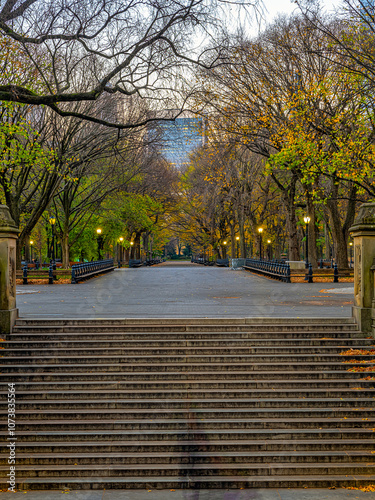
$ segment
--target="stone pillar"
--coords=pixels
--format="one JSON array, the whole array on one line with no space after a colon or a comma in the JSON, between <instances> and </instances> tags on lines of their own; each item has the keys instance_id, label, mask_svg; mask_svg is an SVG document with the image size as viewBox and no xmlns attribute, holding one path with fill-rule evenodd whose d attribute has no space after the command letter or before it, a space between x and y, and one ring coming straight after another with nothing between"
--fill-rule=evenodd
<instances>
[{"instance_id":1,"label":"stone pillar","mask_svg":"<svg viewBox=\"0 0 375 500\"><path fill-rule=\"evenodd\" d=\"M18 309L16 309L16 243L19 231L10 214L8 207L4 205L0 205L0 333L5 334L10 334L18 315Z\"/></svg>"},{"instance_id":2,"label":"stone pillar","mask_svg":"<svg viewBox=\"0 0 375 500\"><path fill-rule=\"evenodd\" d=\"M357 322L361 331L365 333L372 333L372 308L374 296L374 280L372 267L375 256L375 203L367 203L362 205L352 227L350 229L353 238L354 254L354 300L353 315Z\"/></svg>"}]
</instances>

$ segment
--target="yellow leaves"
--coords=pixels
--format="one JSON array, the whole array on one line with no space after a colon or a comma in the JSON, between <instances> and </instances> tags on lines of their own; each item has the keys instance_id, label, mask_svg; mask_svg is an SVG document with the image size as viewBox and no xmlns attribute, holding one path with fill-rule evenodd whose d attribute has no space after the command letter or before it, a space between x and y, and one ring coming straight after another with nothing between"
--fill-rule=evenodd
<instances>
[{"instance_id":1,"label":"yellow leaves","mask_svg":"<svg viewBox=\"0 0 375 500\"><path fill-rule=\"evenodd\" d=\"M359 490L365 492L375 492L375 484L371 484L373 485L364 486L354 487L347 487L344 489L353 490Z\"/></svg>"},{"instance_id":2,"label":"yellow leaves","mask_svg":"<svg viewBox=\"0 0 375 500\"><path fill-rule=\"evenodd\" d=\"M375 355L375 349L368 350L362 349L349 349L349 350L341 352L340 355L343 356L364 355Z\"/></svg>"},{"instance_id":3,"label":"yellow leaves","mask_svg":"<svg viewBox=\"0 0 375 500\"><path fill-rule=\"evenodd\" d=\"M365 360L360 360L353 359L349 360L343 361L343 363L359 364L370 363L375 363L375 359ZM362 370L365 371L375 371L375 367L368 370ZM352 371L361 371L359 370L349 370Z\"/></svg>"},{"instance_id":4,"label":"yellow leaves","mask_svg":"<svg viewBox=\"0 0 375 500\"><path fill-rule=\"evenodd\" d=\"M373 367L366 367L358 366L360 367L356 367L348 369L347 371L352 372L375 372L375 366ZM346 361L343 363L364 363L367 361L348 360L350 361ZM372 362L375 362L375 360L372 360Z\"/></svg>"}]
</instances>

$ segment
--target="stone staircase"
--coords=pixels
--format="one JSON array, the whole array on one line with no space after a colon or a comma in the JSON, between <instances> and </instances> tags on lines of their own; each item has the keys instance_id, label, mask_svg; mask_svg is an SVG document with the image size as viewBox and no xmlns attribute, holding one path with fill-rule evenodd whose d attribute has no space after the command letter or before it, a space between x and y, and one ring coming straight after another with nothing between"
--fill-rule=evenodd
<instances>
[{"instance_id":1,"label":"stone staircase","mask_svg":"<svg viewBox=\"0 0 375 500\"><path fill-rule=\"evenodd\" d=\"M9 342L2 342L1 389L2 393L1 416L7 418L6 396L8 382L16 383L16 474L18 489L174 488L257 488L359 486L375 483L375 380L361 380L367 376L375 376L375 356L364 355L342 356L343 351L360 348L371 349L375 341L362 336L351 319L258 319L87 320L19 320ZM3 450L1 457L2 488L7 488L8 452ZM373 366L374 372L356 373L347 370L356 366ZM355 360L349 364L343 363L346 359Z\"/></svg>"}]
</instances>

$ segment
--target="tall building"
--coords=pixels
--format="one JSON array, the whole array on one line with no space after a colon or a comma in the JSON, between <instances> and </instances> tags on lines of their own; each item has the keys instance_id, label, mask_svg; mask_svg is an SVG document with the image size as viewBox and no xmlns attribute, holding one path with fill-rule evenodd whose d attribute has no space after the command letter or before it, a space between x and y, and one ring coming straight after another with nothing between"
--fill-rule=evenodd
<instances>
[{"instance_id":1,"label":"tall building","mask_svg":"<svg viewBox=\"0 0 375 500\"><path fill-rule=\"evenodd\" d=\"M180 169L189 163L189 155L198 148L203 146L205 141L205 135L204 118L185 112L173 121L165 121L161 120L157 122L158 133L159 137L158 144L158 152L170 163L178 169ZM167 112L172 115L172 110Z\"/></svg>"}]
</instances>

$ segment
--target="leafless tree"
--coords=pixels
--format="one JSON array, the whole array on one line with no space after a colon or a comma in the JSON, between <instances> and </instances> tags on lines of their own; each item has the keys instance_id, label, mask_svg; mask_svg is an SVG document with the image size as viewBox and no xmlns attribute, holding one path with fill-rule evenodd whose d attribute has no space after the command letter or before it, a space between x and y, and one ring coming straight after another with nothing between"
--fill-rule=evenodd
<instances>
[{"instance_id":1,"label":"leafless tree","mask_svg":"<svg viewBox=\"0 0 375 500\"><path fill-rule=\"evenodd\" d=\"M120 129L137 126L155 118L148 118L141 122L121 123L111 121L67 107L66 103L81 101L94 101L104 94L138 95L169 101L178 85L179 73L181 68L192 64L206 66L208 49L198 49L203 36L215 37L220 25L217 15L217 7L227 2L223 0L102 0L0 0L0 33L17 45L23 55L22 63L29 66L35 73L34 84L30 87L11 80L0 85L0 100L37 105L46 105L62 116L73 116ZM244 0L235 0L229 3L246 4ZM85 74L85 83L81 81L81 74Z\"/></svg>"}]
</instances>

